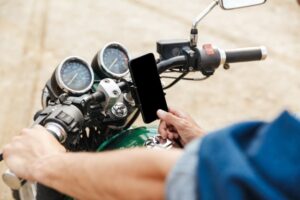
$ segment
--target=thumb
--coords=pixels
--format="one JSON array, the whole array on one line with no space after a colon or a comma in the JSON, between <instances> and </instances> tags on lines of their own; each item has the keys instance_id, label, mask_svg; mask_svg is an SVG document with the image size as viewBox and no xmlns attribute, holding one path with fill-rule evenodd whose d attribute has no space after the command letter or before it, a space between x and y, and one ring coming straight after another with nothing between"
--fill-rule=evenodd
<instances>
[{"instance_id":1,"label":"thumb","mask_svg":"<svg viewBox=\"0 0 300 200\"><path fill-rule=\"evenodd\" d=\"M157 116L162 120L169 124L170 124L176 127L176 126L180 120L180 118L179 118L173 114L160 109L157 112Z\"/></svg>"}]
</instances>

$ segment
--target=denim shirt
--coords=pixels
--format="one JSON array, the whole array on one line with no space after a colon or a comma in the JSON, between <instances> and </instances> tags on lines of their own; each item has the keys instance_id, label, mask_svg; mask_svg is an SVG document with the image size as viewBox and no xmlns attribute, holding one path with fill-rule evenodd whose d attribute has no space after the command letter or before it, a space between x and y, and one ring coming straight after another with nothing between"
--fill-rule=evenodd
<instances>
[{"instance_id":1,"label":"denim shirt","mask_svg":"<svg viewBox=\"0 0 300 200\"><path fill-rule=\"evenodd\" d=\"M196 173L198 161L198 153L201 143L201 138L199 138L187 145L184 153L171 171L167 179L166 194L166 199L171 200L195 200L197 193L197 188L196 184L197 180Z\"/></svg>"},{"instance_id":2,"label":"denim shirt","mask_svg":"<svg viewBox=\"0 0 300 200\"><path fill-rule=\"evenodd\" d=\"M178 161L168 176L166 190L166 198L172 200L182 199L186 200L203 199L228 199L232 200L239 199L300 199L300 121L294 116L287 112L283 112L279 117L269 123L259 121L239 123L215 132L195 141L188 145L183 155Z\"/></svg>"}]
</instances>

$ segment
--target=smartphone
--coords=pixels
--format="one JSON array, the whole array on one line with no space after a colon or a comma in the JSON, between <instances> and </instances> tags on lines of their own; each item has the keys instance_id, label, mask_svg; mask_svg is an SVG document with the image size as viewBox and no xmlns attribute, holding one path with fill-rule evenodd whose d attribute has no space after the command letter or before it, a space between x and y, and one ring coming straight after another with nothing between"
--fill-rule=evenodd
<instances>
[{"instance_id":1,"label":"smartphone","mask_svg":"<svg viewBox=\"0 0 300 200\"><path fill-rule=\"evenodd\" d=\"M129 68L132 79L136 89L136 93L142 116L145 123L150 123L157 119L158 119L156 113L159 108L163 110L168 111L168 109L165 97L159 75L157 69L156 61L154 55L150 53L131 60L129 64Z\"/></svg>"}]
</instances>

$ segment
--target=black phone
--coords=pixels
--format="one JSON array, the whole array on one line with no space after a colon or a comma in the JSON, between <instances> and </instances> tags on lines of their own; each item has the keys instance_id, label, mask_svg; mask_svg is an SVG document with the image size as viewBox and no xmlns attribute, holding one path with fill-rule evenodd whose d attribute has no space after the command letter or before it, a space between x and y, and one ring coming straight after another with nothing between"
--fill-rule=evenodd
<instances>
[{"instance_id":1,"label":"black phone","mask_svg":"<svg viewBox=\"0 0 300 200\"><path fill-rule=\"evenodd\" d=\"M139 102L142 116L145 123L150 123L157 119L158 119L156 113L159 108L163 110L168 111L167 102L166 104L165 96L157 69L156 61L154 55L150 53L131 60L129 64L129 68L132 80L136 89L136 94Z\"/></svg>"}]
</instances>

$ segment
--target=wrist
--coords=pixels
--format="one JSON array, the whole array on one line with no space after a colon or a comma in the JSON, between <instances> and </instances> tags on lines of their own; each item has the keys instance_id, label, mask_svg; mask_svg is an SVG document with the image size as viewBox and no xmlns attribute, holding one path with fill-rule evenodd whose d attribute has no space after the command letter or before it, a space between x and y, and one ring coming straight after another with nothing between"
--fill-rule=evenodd
<instances>
[{"instance_id":1,"label":"wrist","mask_svg":"<svg viewBox=\"0 0 300 200\"><path fill-rule=\"evenodd\" d=\"M186 136L185 140L185 144L184 146L196 139L200 138L206 135L206 132L202 129L198 128L200 129L195 129L194 133L191 134Z\"/></svg>"},{"instance_id":2,"label":"wrist","mask_svg":"<svg viewBox=\"0 0 300 200\"><path fill-rule=\"evenodd\" d=\"M60 165L67 153L63 152L59 152L61 153L58 153L46 156L39 159L35 162L33 163L32 172L32 177L34 181L44 184L51 185L52 180L55 178L55 173L53 173L60 169L59 168Z\"/></svg>"}]
</instances>

